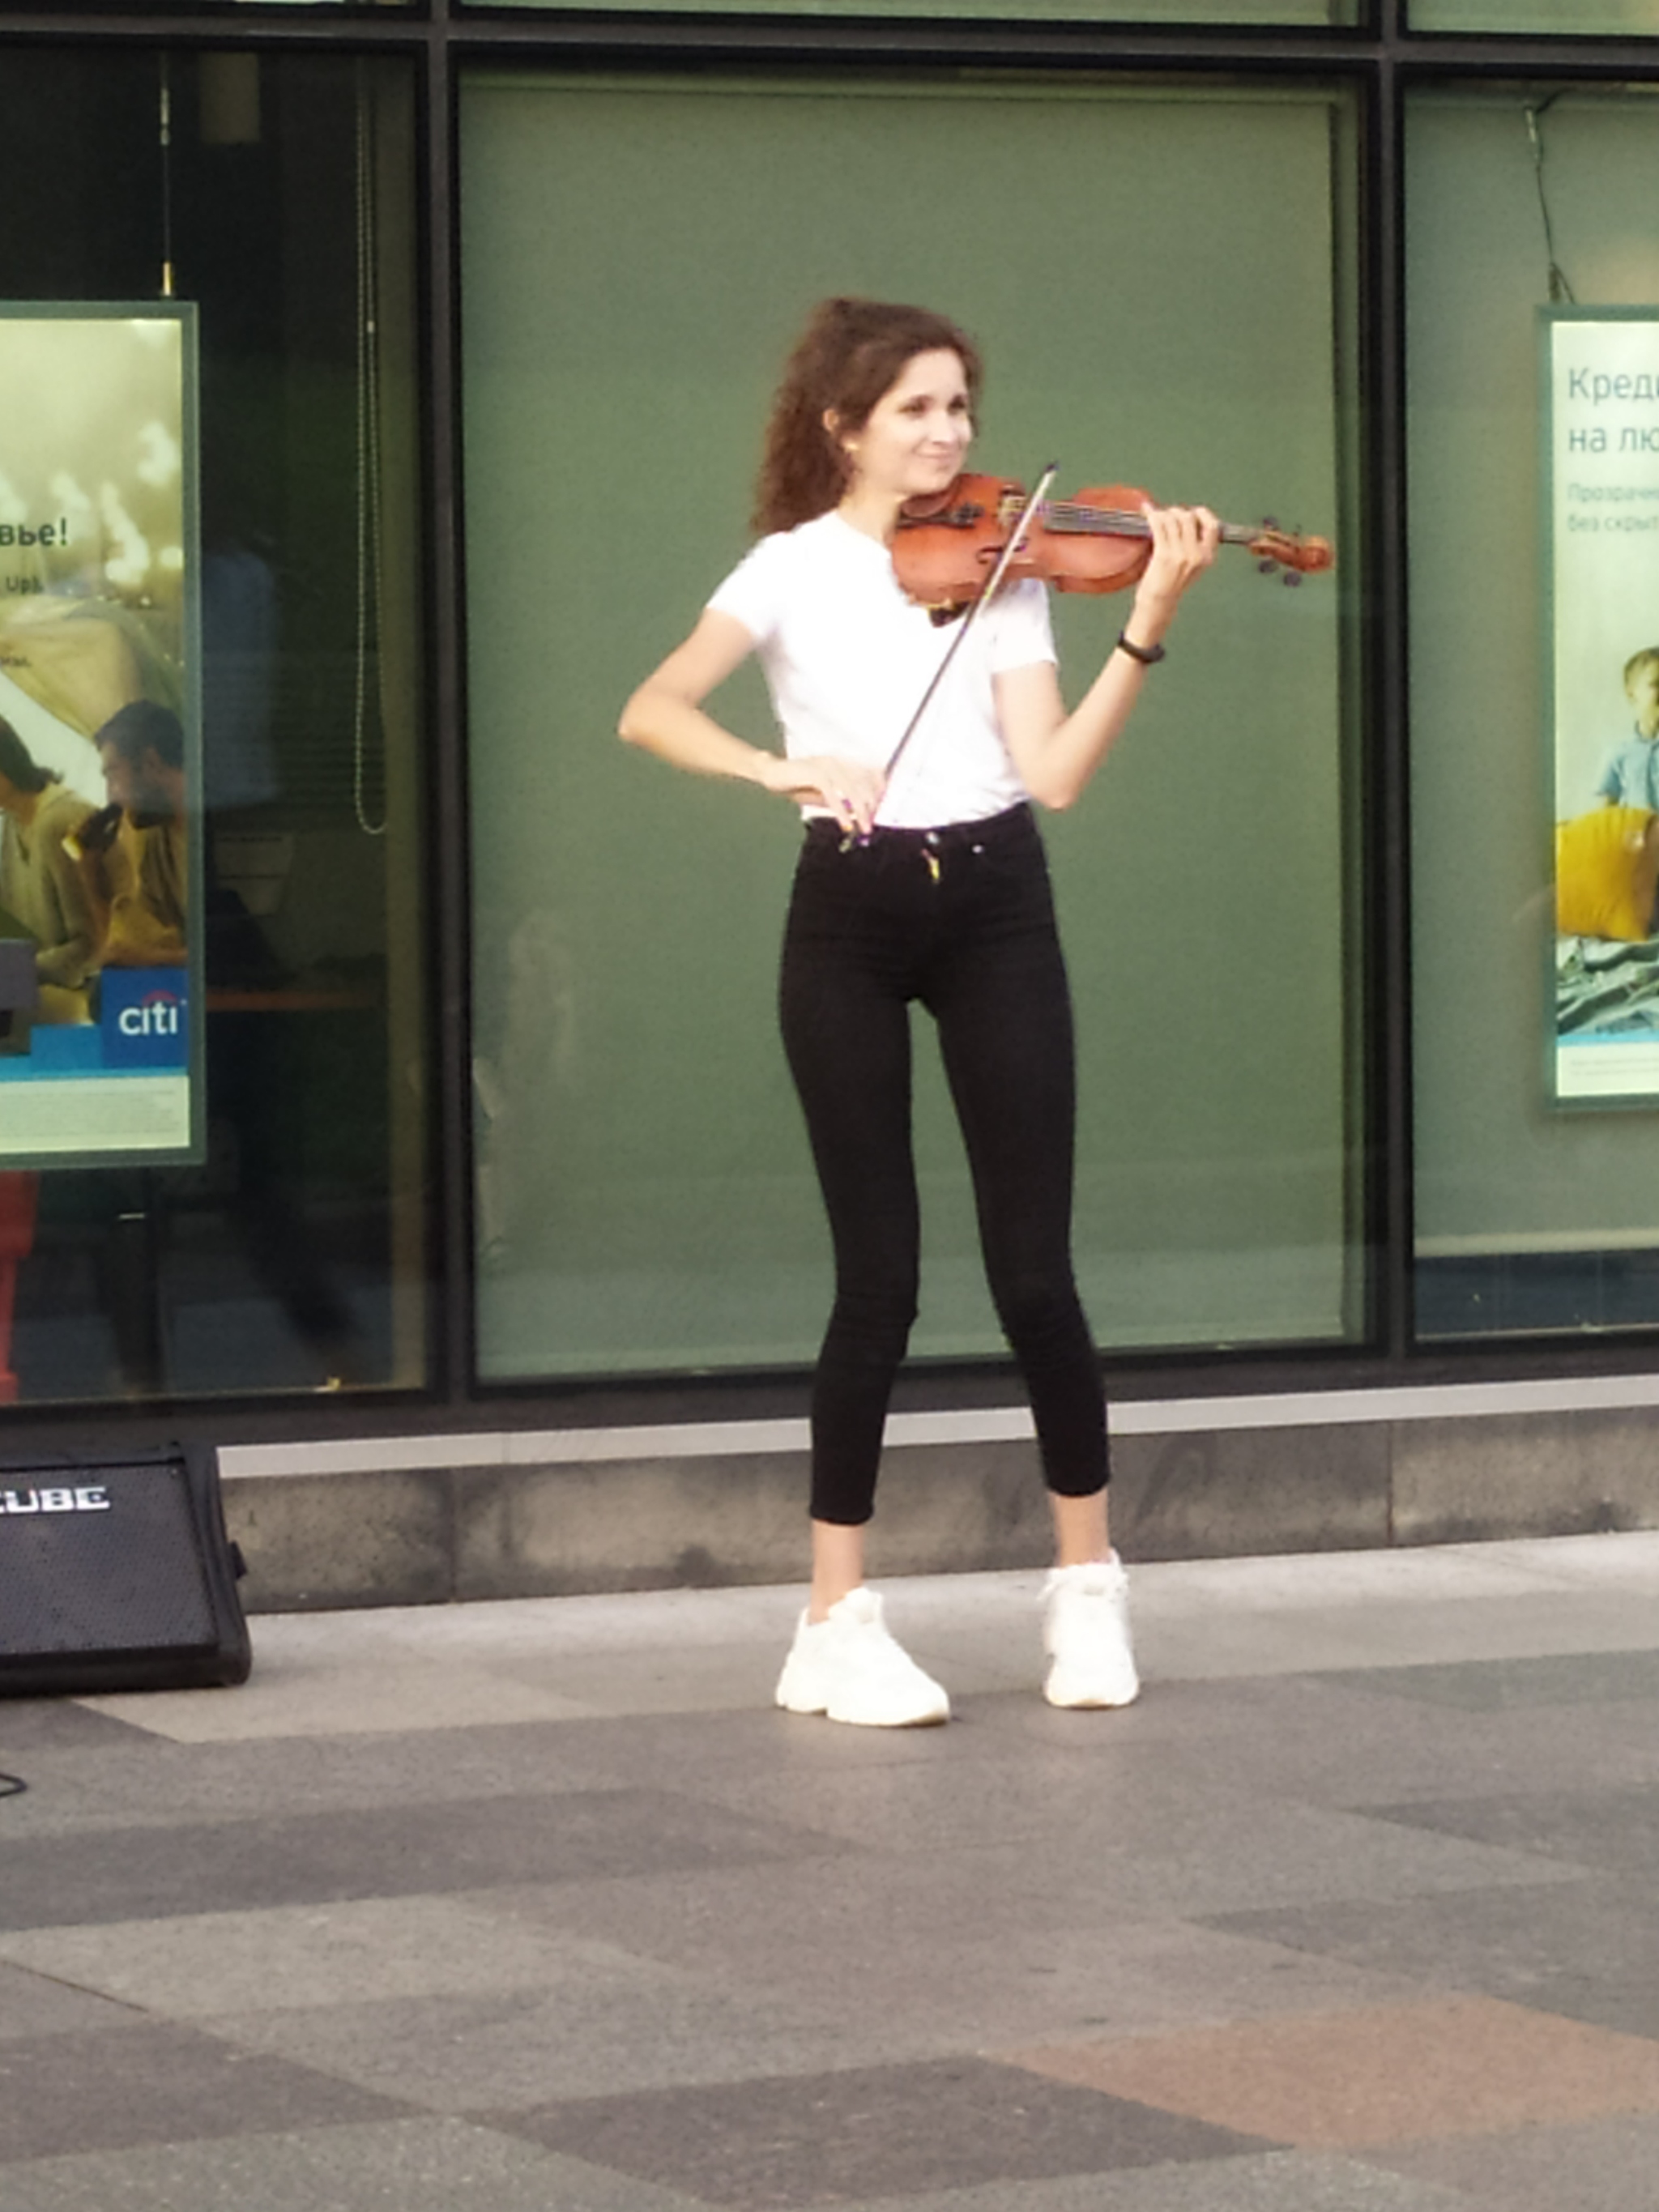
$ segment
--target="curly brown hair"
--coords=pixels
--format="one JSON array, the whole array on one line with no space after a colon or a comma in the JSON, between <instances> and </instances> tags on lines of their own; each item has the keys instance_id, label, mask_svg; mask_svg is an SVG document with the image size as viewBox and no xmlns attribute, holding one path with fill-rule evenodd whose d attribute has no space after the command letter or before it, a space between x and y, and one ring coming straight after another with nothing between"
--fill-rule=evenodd
<instances>
[{"instance_id":1,"label":"curly brown hair","mask_svg":"<svg viewBox=\"0 0 1659 2212\"><path fill-rule=\"evenodd\" d=\"M837 434L831 434L824 418L834 416L839 434L859 430L914 356L946 349L958 355L967 379L970 410L977 414L983 368L975 343L950 319L921 308L837 296L815 308L785 368L768 422L755 497L753 525L763 534L790 529L836 507L847 486L849 467Z\"/></svg>"}]
</instances>

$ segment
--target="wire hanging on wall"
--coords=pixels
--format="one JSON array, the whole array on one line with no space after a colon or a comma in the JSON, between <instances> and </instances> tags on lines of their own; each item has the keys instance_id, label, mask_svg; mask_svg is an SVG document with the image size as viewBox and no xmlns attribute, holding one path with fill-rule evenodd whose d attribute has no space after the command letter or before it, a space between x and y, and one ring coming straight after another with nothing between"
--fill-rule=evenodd
<instances>
[{"instance_id":1,"label":"wire hanging on wall","mask_svg":"<svg viewBox=\"0 0 1659 2212\"><path fill-rule=\"evenodd\" d=\"M1537 103L1528 106L1524 112L1534 163L1536 186L1547 250L1548 296L1552 304L1577 304L1573 290L1557 258L1544 175L1545 149L1540 120L1560 95L1557 93Z\"/></svg>"},{"instance_id":2,"label":"wire hanging on wall","mask_svg":"<svg viewBox=\"0 0 1659 2212\"><path fill-rule=\"evenodd\" d=\"M358 827L369 837L383 836L388 827L383 800L380 820L370 820L365 799L370 659L378 641L378 616L381 584L381 504L377 292L378 258L375 181L375 136L372 93L360 63L356 95L356 592L353 726L353 803Z\"/></svg>"},{"instance_id":3,"label":"wire hanging on wall","mask_svg":"<svg viewBox=\"0 0 1659 2212\"><path fill-rule=\"evenodd\" d=\"M164 52L158 57L157 121L160 167L161 226L161 267L160 297L166 301L173 298L172 138L172 110L170 57Z\"/></svg>"}]
</instances>

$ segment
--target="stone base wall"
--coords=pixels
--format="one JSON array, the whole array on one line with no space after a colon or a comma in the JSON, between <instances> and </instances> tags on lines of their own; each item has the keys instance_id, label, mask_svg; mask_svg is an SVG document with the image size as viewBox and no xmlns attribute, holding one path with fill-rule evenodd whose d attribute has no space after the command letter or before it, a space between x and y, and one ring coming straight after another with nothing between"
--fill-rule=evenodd
<instances>
[{"instance_id":1,"label":"stone base wall","mask_svg":"<svg viewBox=\"0 0 1659 2212\"><path fill-rule=\"evenodd\" d=\"M292 1610L800 1580L806 1553L805 1457L795 1450L716 1455L276 1474L227 1474L227 1520L250 1565L244 1595L252 1610ZM1115 1438L1113 1534L1129 1561L1247 1555L1659 1527L1659 1409L1639 1407L1504 1415L1190 1430ZM1025 1441L890 1447L869 1547L873 1576L1032 1567L1047 1559L1049 1521L1032 1445Z\"/></svg>"}]
</instances>

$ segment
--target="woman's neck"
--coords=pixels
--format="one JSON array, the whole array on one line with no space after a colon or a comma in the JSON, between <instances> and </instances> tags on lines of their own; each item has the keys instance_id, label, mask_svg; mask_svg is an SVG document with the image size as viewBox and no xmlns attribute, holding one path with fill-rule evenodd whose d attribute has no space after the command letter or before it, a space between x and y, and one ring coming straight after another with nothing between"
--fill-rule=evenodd
<instances>
[{"instance_id":1,"label":"woman's neck","mask_svg":"<svg viewBox=\"0 0 1659 2212\"><path fill-rule=\"evenodd\" d=\"M0 812L9 813L24 830L31 826L38 812L41 801L41 793L25 792L14 786L8 788L0 802Z\"/></svg>"},{"instance_id":2,"label":"woman's neck","mask_svg":"<svg viewBox=\"0 0 1659 2212\"><path fill-rule=\"evenodd\" d=\"M851 527L884 544L891 544L902 501L899 498L856 483L843 495L836 511Z\"/></svg>"}]
</instances>

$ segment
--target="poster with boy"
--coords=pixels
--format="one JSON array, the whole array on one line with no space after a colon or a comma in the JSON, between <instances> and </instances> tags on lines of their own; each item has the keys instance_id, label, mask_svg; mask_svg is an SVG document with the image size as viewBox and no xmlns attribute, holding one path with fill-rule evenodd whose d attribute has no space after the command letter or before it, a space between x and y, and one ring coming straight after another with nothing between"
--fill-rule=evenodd
<instances>
[{"instance_id":1,"label":"poster with boy","mask_svg":"<svg viewBox=\"0 0 1659 2212\"><path fill-rule=\"evenodd\" d=\"M0 305L0 1169L195 1160L202 1133L197 578L193 309L180 304L45 307Z\"/></svg>"},{"instance_id":2,"label":"poster with boy","mask_svg":"<svg viewBox=\"0 0 1659 2212\"><path fill-rule=\"evenodd\" d=\"M1555 931L1549 989L1551 1091L1560 1106L1659 1103L1659 309L1540 309L1546 434L1545 535L1549 551L1547 738L1553 803Z\"/></svg>"}]
</instances>

